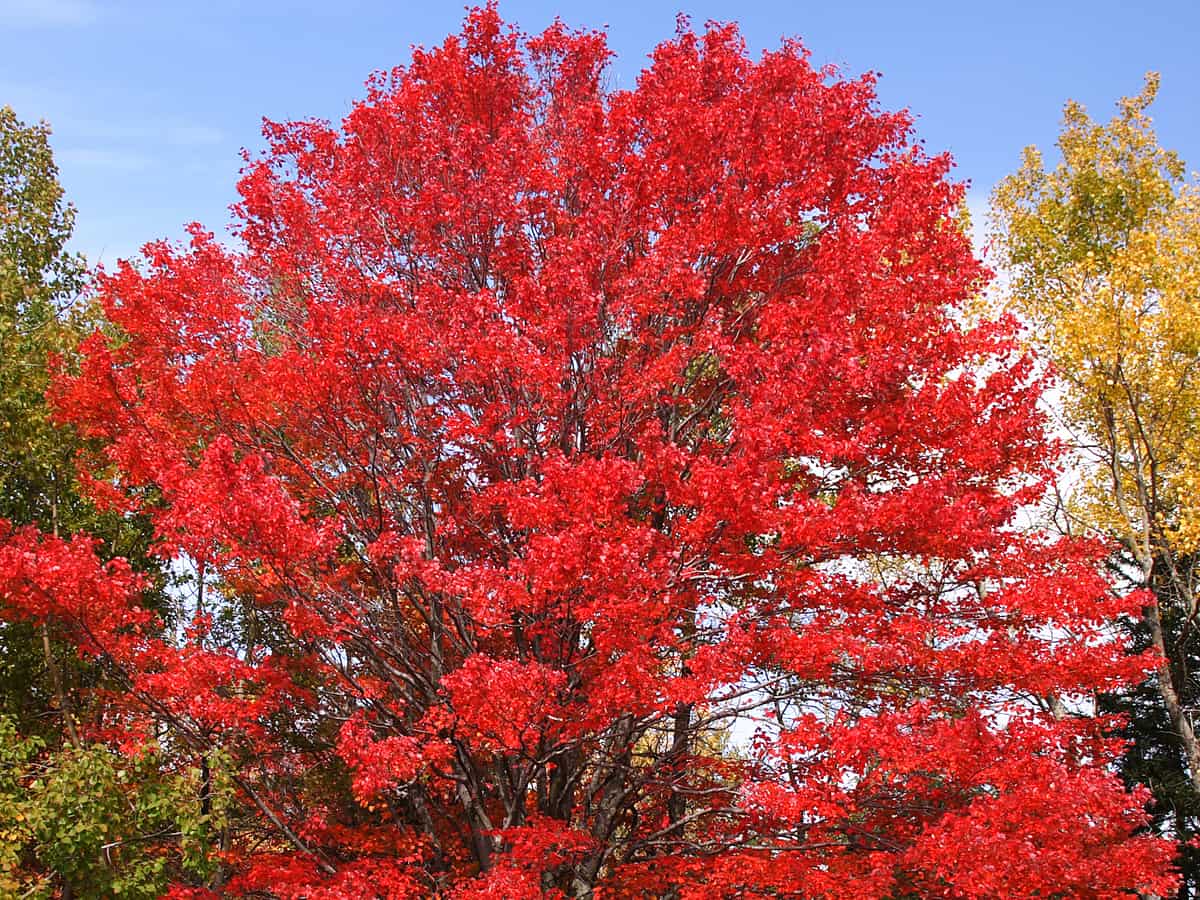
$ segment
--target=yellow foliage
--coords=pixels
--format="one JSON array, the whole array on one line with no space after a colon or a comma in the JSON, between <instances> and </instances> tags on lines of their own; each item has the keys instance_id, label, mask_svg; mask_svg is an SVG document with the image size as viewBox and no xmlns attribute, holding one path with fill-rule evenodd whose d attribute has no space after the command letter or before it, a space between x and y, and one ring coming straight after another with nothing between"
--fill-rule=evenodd
<instances>
[{"instance_id":1,"label":"yellow foliage","mask_svg":"<svg viewBox=\"0 0 1200 900\"><path fill-rule=\"evenodd\" d=\"M1079 103L1068 103L1058 144L1062 160L1050 171L1036 148L1026 149L1020 170L998 185L991 202L998 248L1010 278L1005 300L1028 324L1032 341L1051 362L1061 383L1064 423L1097 464L1083 489L1082 513L1088 523L1120 538L1142 563L1170 548L1187 553L1200 547L1200 438L1196 435L1200 405L1200 194L1177 155L1159 146L1147 111L1158 90L1158 76L1150 73L1140 94L1120 101L1115 118L1099 125Z\"/></svg>"}]
</instances>

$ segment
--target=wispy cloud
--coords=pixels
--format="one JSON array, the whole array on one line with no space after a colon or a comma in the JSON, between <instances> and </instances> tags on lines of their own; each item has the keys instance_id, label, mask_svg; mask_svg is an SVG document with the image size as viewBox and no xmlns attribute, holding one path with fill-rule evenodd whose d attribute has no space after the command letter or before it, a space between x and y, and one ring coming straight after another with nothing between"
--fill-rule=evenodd
<instances>
[{"instance_id":1,"label":"wispy cloud","mask_svg":"<svg viewBox=\"0 0 1200 900\"><path fill-rule=\"evenodd\" d=\"M177 124L168 127L164 132L164 136L167 142L174 145L186 147L211 146L219 144L225 139L225 135L218 129L200 124Z\"/></svg>"},{"instance_id":2,"label":"wispy cloud","mask_svg":"<svg viewBox=\"0 0 1200 900\"><path fill-rule=\"evenodd\" d=\"M77 27L91 24L101 17L99 7L90 0L0 0L0 24L15 27L37 28L42 27Z\"/></svg>"},{"instance_id":3,"label":"wispy cloud","mask_svg":"<svg viewBox=\"0 0 1200 900\"><path fill-rule=\"evenodd\" d=\"M222 143L226 137L220 130L200 124L177 123L154 125L124 125L120 123L91 123L83 122L66 129L68 145L56 150L56 158L64 167L126 173L139 172L158 167L168 160L194 168L197 162L205 160L205 149Z\"/></svg>"},{"instance_id":4,"label":"wispy cloud","mask_svg":"<svg viewBox=\"0 0 1200 900\"><path fill-rule=\"evenodd\" d=\"M178 147L190 147L211 146L219 144L225 139L224 133L218 129L201 123L189 123L184 121L148 122L133 123L82 118L71 122L69 128L71 135L87 140L121 142L129 142L165 144Z\"/></svg>"},{"instance_id":5,"label":"wispy cloud","mask_svg":"<svg viewBox=\"0 0 1200 900\"><path fill-rule=\"evenodd\" d=\"M138 117L127 109L111 102L84 103L78 93L61 86L0 78L0 103L8 103L24 121L48 119L59 137L84 144L136 142L140 145L153 144L184 148L212 147L226 142L229 136L220 129L202 121L176 115ZM0 0L0 28L5 27L6 0ZM103 114L98 110L112 110Z\"/></svg>"},{"instance_id":6,"label":"wispy cloud","mask_svg":"<svg viewBox=\"0 0 1200 900\"><path fill-rule=\"evenodd\" d=\"M62 149L56 152L58 162L73 166L128 172L141 171L153 165L153 160L147 155L115 149L82 147Z\"/></svg>"}]
</instances>

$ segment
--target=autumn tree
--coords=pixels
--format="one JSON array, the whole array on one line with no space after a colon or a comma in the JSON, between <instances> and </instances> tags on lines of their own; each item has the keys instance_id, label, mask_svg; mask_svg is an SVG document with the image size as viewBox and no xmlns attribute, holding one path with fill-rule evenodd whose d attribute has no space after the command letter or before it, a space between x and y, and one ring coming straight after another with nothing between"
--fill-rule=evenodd
<instances>
[{"instance_id":1,"label":"autumn tree","mask_svg":"<svg viewBox=\"0 0 1200 900\"><path fill-rule=\"evenodd\" d=\"M61 315L73 302L82 288L83 261L65 249L73 228L74 210L64 202L48 140L48 127L24 125L8 106L0 108L0 403L3 409L0 418L0 509L7 518L36 524L51 532L70 511L63 508L77 502L70 490L70 448L58 440L44 397L50 378L49 357L66 353L73 341L72 329Z\"/></svg>"},{"instance_id":2,"label":"autumn tree","mask_svg":"<svg viewBox=\"0 0 1200 900\"><path fill-rule=\"evenodd\" d=\"M25 524L34 523L54 532L71 492L64 488L63 472L69 465L69 449L57 444L44 396L50 377L48 358L70 344L71 334L58 317L59 305L70 302L81 286L82 262L64 250L72 228L73 211L63 203L45 127L25 126L8 106L0 108L0 516ZM43 651L29 624L7 624L0 632L3 650L5 713L20 715L26 725L50 704L51 680L41 670L55 668L48 633Z\"/></svg>"},{"instance_id":3,"label":"autumn tree","mask_svg":"<svg viewBox=\"0 0 1200 900\"><path fill-rule=\"evenodd\" d=\"M150 754L129 758L94 740L88 728L102 723L102 669L80 659L55 618L0 616L0 896L30 898L57 896L149 898L160 896L171 876L174 854L153 853L153 836L199 830L198 793L187 770L165 778ZM7 106L0 109L0 542L10 539L13 527L37 527L52 537L87 532L101 557L123 556L149 574L157 568L148 555L149 521L99 511L79 488L75 456L86 447L69 425L55 421L45 396L53 371L72 358L80 338L98 325L94 310L81 300L85 269L81 258L67 250L75 211L64 199L45 124L27 125ZM160 602L158 590L147 590L139 603ZM193 841L183 849L204 870Z\"/></svg>"},{"instance_id":4,"label":"autumn tree","mask_svg":"<svg viewBox=\"0 0 1200 900\"><path fill-rule=\"evenodd\" d=\"M1079 103L1068 103L1059 143L1061 161L1049 171L1035 148L1027 150L1022 168L998 187L994 200L1000 250L1012 276L1007 300L1028 321L1032 339L1052 365L1061 391L1061 419L1081 461L1059 510L1061 526L1070 531L1101 533L1117 541L1121 549L1115 570L1127 588L1136 589L1144 609L1134 629L1137 642L1154 650L1160 661L1151 681L1117 699L1132 716L1129 734L1136 740L1124 763L1127 776L1154 789L1156 822L1183 842L1188 882L1179 896L1193 898L1200 889L1200 860L1186 843L1196 835L1200 814L1200 749L1194 716L1200 703L1197 591L1200 586L1200 502L1200 447L1196 440L1200 417L1200 195L1177 155L1159 146L1147 111L1158 89L1158 76L1150 75L1140 95L1120 101L1116 116L1107 123L1094 122Z\"/></svg>"},{"instance_id":5,"label":"autumn tree","mask_svg":"<svg viewBox=\"0 0 1200 900\"><path fill-rule=\"evenodd\" d=\"M148 244L141 263L103 276L97 289L115 332L87 340L80 369L52 389L58 412L98 446L95 501L153 519L160 555L202 571L188 629L169 636L137 601L145 581L123 564L97 561L90 543L18 532L0 552L0 591L10 616L58 621L125 689L110 696L109 724L194 768L219 757L237 809L211 845L220 873L176 879L175 896L323 897L894 898L1116 897L1173 890L1169 844L1143 834L1142 795L1128 793L1108 765L1121 752L1089 698L1143 676L1153 657L1127 655L1110 622L1137 611L1096 569L1100 545L1012 528L1018 510L1043 495L1056 459L1037 405L1042 385L1007 320L969 328L961 311L984 277L956 218L963 190L913 142L910 117L878 109L871 80L813 69L796 41L752 59L733 26L681 31L657 48L632 90L606 91L604 35L556 26L524 38L488 7L470 12L461 34L375 78L343 123L268 124L268 150L244 170L233 251L196 225L189 247Z\"/></svg>"},{"instance_id":6,"label":"autumn tree","mask_svg":"<svg viewBox=\"0 0 1200 900\"><path fill-rule=\"evenodd\" d=\"M49 141L48 125L27 125L7 106L0 108L0 517L17 526L32 525L57 536L85 531L101 540L103 556L125 556L144 572L156 568L146 553L151 529L139 518L104 514L79 489L75 457L84 446L68 423L55 422L45 396L54 368L72 359L80 338L100 325L95 307L81 299L86 276L83 258L67 249L74 223L75 209L65 201ZM60 719L70 701L53 695L70 689L70 658L56 659L42 638L28 634L28 628L9 623L0 627L0 711L17 718L22 728L45 731L47 711L58 708L52 730L70 729L70 722Z\"/></svg>"}]
</instances>

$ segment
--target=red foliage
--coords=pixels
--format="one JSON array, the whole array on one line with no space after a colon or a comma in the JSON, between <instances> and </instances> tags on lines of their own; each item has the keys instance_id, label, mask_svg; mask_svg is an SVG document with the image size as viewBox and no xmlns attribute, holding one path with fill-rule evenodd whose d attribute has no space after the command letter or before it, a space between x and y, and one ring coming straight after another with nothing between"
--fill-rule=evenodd
<instances>
[{"instance_id":1,"label":"red foliage","mask_svg":"<svg viewBox=\"0 0 1200 900\"><path fill-rule=\"evenodd\" d=\"M525 40L487 8L470 13L462 34L375 80L339 128L316 121L267 126L270 148L242 177L238 254L196 227L190 248L148 245L145 264L104 276L99 292L120 339L93 338L80 373L56 385L60 414L101 443L118 485L95 480L104 497L153 516L164 553L206 567L210 615L173 643L139 617L129 573L87 562L87 545L16 536L0 555L0 587L11 610L74 621L129 679L124 716L153 719L191 753L220 745L235 757L245 830L225 853L228 892L293 897L534 896L896 898L1122 897L1135 890L1170 891L1168 846L1138 831L1143 797L1126 795L1108 765L1117 752L1089 698L1144 671L1107 630L1129 608L1096 573L1097 548L1019 531L1013 517L1042 492L1055 457L1035 404L1040 389L1006 322L966 326L962 307L986 277L955 221L963 189L946 179L950 163L910 144L910 117L877 109L871 81L813 69L797 42L752 60L733 27L711 26L660 45L633 90L604 91L605 39L559 26Z\"/></svg>"}]
</instances>

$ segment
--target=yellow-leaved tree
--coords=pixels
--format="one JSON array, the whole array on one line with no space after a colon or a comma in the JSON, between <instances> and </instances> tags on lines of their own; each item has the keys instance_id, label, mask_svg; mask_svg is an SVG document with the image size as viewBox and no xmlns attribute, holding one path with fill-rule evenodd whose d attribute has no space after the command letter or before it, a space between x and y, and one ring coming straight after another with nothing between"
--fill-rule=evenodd
<instances>
[{"instance_id":1,"label":"yellow-leaved tree","mask_svg":"<svg viewBox=\"0 0 1200 900\"><path fill-rule=\"evenodd\" d=\"M997 186L992 203L995 246L1005 275L1003 299L1028 325L1030 339L1052 366L1059 385L1053 403L1076 450L1078 465L1058 514L1062 527L1107 535L1120 546L1112 567L1129 587L1147 590L1142 620L1132 625L1135 646L1156 648L1162 659L1152 680L1128 696L1107 699L1108 706L1129 714L1128 736L1134 741L1125 762L1125 778L1152 788L1156 824L1187 844L1200 825L1200 753L1195 716L1200 703L1200 431L1200 192L1177 155L1159 145L1147 112L1158 90L1158 76L1150 73L1140 94L1120 101L1116 115L1107 123L1095 123L1079 103L1068 103L1059 140L1060 162L1048 169L1037 148L1026 149L1020 169ZM1200 858L1181 846L1187 882L1180 897L1192 897L1200 887Z\"/></svg>"}]
</instances>

